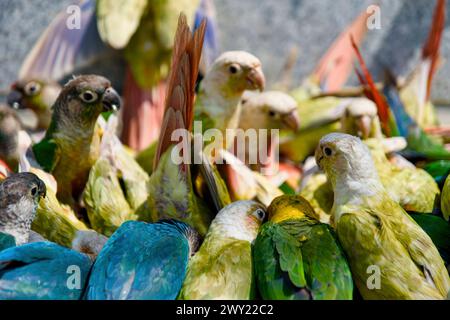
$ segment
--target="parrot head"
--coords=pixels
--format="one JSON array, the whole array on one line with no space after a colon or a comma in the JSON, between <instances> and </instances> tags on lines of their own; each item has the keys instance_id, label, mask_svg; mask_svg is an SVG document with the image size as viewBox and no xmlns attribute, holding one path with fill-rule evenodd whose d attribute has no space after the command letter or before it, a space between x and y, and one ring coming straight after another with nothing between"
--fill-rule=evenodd
<instances>
[{"instance_id":1,"label":"parrot head","mask_svg":"<svg viewBox=\"0 0 450 320\"><path fill-rule=\"evenodd\" d=\"M72 121L93 124L95 123L99 115L104 112L114 112L119 110L121 106L121 99L117 92L113 89L109 80L101 76L93 75L85 75L74 78L64 86L53 107L54 115L57 119Z\"/></svg>"},{"instance_id":2,"label":"parrot head","mask_svg":"<svg viewBox=\"0 0 450 320\"><path fill-rule=\"evenodd\" d=\"M30 109L38 112L44 110L49 110L56 100L61 90L61 86L55 82L51 82L35 79L27 79L23 80L16 81L11 87L11 90L7 99L8 104L15 109Z\"/></svg>"},{"instance_id":3,"label":"parrot head","mask_svg":"<svg viewBox=\"0 0 450 320\"><path fill-rule=\"evenodd\" d=\"M240 123L240 127L244 129L250 128L261 129L286 129L294 131L297 131L300 125L300 121L297 109L297 102L290 96L282 92L276 91L268 91L260 93L246 92L243 97L242 102L242 109Z\"/></svg>"},{"instance_id":4,"label":"parrot head","mask_svg":"<svg viewBox=\"0 0 450 320\"><path fill-rule=\"evenodd\" d=\"M379 178L370 152L367 146L357 137L342 133L332 133L323 137L320 141L315 153L316 164L324 171L336 191L340 189L336 186L340 183L348 187L352 182L356 182L353 187L360 184L362 188L372 182L378 186L379 182Z\"/></svg>"},{"instance_id":5,"label":"parrot head","mask_svg":"<svg viewBox=\"0 0 450 320\"><path fill-rule=\"evenodd\" d=\"M269 220L275 223L279 223L286 220L293 219L301 219L305 217L310 218L316 220L320 220L320 215L316 214L314 210L310 204L306 199L299 195L283 195L274 199L270 205L268 209Z\"/></svg>"},{"instance_id":6,"label":"parrot head","mask_svg":"<svg viewBox=\"0 0 450 320\"><path fill-rule=\"evenodd\" d=\"M260 60L251 54L244 51L227 51L217 58L211 67L204 80L206 82L211 81L217 85L221 90L230 95L241 95L246 90L258 90L263 91L265 86L265 78Z\"/></svg>"},{"instance_id":7,"label":"parrot head","mask_svg":"<svg viewBox=\"0 0 450 320\"><path fill-rule=\"evenodd\" d=\"M43 181L39 179L35 174L26 172L28 173L22 173L14 174L8 177L0 183L0 231L7 233L15 237L17 245L25 244L28 241L31 224L35 217L38 204L41 198L46 196L46 187Z\"/></svg>"},{"instance_id":8,"label":"parrot head","mask_svg":"<svg viewBox=\"0 0 450 320\"><path fill-rule=\"evenodd\" d=\"M343 132L354 135L358 136L362 139L367 139L376 135L382 131L376 130L376 124L379 128L378 112L375 103L370 100L366 98L359 98L355 99L349 104L344 113L341 121L342 123L342 128Z\"/></svg>"},{"instance_id":9,"label":"parrot head","mask_svg":"<svg viewBox=\"0 0 450 320\"><path fill-rule=\"evenodd\" d=\"M227 206L217 213L217 214L211 225L211 230L222 237L231 238L252 242L254 241L258 233L260 227L266 215L266 210L263 205L254 201L237 201Z\"/></svg>"}]
</instances>

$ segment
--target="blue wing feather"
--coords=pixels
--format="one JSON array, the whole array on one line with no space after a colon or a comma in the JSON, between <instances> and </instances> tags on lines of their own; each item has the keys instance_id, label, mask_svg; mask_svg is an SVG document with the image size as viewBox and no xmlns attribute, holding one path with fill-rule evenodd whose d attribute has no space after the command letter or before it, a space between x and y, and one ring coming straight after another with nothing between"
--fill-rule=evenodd
<instances>
[{"instance_id":1,"label":"blue wing feather","mask_svg":"<svg viewBox=\"0 0 450 320\"><path fill-rule=\"evenodd\" d=\"M86 299L99 300L149 300L154 299L163 300L176 299L185 276L189 255L189 244L187 238L177 225L182 223L170 223L162 222L153 224L131 221L123 224L111 237L98 257L93 268L87 291Z\"/></svg>"},{"instance_id":2,"label":"blue wing feather","mask_svg":"<svg viewBox=\"0 0 450 320\"><path fill-rule=\"evenodd\" d=\"M10 248L5 250L0 253L0 299L17 300L78 300L82 295L83 289L88 277L91 265L91 260L86 256L74 251L49 242L38 242ZM79 276L79 282L80 286L73 288L68 285L71 275ZM77 267L77 274L72 273L70 268Z\"/></svg>"},{"instance_id":3,"label":"blue wing feather","mask_svg":"<svg viewBox=\"0 0 450 320\"><path fill-rule=\"evenodd\" d=\"M8 248L13 247L16 245L14 237L8 234L2 233L0 231L0 252Z\"/></svg>"}]
</instances>

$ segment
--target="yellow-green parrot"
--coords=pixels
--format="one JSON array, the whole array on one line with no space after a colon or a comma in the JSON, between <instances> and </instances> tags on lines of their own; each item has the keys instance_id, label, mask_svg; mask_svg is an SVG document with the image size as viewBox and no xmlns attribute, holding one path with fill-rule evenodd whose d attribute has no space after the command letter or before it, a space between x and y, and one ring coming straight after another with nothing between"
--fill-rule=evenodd
<instances>
[{"instance_id":1,"label":"yellow-green parrot","mask_svg":"<svg viewBox=\"0 0 450 320\"><path fill-rule=\"evenodd\" d=\"M329 226L318 221L319 217L311 206L303 197L296 195L284 195L274 199L268 209L269 221L263 225L254 245L253 256L258 289L263 299L298 300L351 300L353 296L353 287L352 276L344 254L336 239L333 231Z\"/></svg>"},{"instance_id":2,"label":"yellow-green parrot","mask_svg":"<svg viewBox=\"0 0 450 320\"><path fill-rule=\"evenodd\" d=\"M364 299L446 299L450 288L450 278L444 263L431 239L420 227L387 193L381 182L369 150L359 138L347 134L333 133L322 138L315 153L316 162L326 173L333 187L334 195L334 203L332 211L332 222L349 262L355 284Z\"/></svg>"},{"instance_id":3,"label":"yellow-green parrot","mask_svg":"<svg viewBox=\"0 0 450 320\"><path fill-rule=\"evenodd\" d=\"M28 109L33 111L37 118L37 125L35 129L40 130L47 130L50 124L52 115L51 108L55 102L62 88L58 83L35 78L30 79L23 79L19 80L12 85L11 90L8 96L8 104L15 109Z\"/></svg>"},{"instance_id":4,"label":"yellow-green parrot","mask_svg":"<svg viewBox=\"0 0 450 320\"><path fill-rule=\"evenodd\" d=\"M77 209L79 199L88 179L90 169L95 163L99 156L100 150L101 131L97 125L97 120L102 112L117 111L121 105L121 99L106 78L95 75L83 75L73 79L65 85L53 107L52 121L43 140L36 144L32 148L37 161L42 168L53 175L58 184L57 196L59 201Z\"/></svg>"},{"instance_id":5,"label":"yellow-green parrot","mask_svg":"<svg viewBox=\"0 0 450 320\"><path fill-rule=\"evenodd\" d=\"M265 84L265 78L260 60L253 55L244 51L229 51L222 54L217 58L208 71L200 84L199 92L197 96L194 112L194 121L202 121L202 131L204 132L209 129L218 129L225 137L226 129L234 130L238 128L242 108L241 101L242 96L245 90L264 90ZM233 141L228 141L226 145L230 145Z\"/></svg>"},{"instance_id":6,"label":"yellow-green parrot","mask_svg":"<svg viewBox=\"0 0 450 320\"><path fill-rule=\"evenodd\" d=\"M78 231L84 231L88 230L86 224L78 219L74 211L67 205L61 204L56 197L58 186L56 181L52 175L38 168L31 165L29 160L25 156L21 156L20 162L19 171L24 172L29 172L33 173L41 179L46 186L46 197L41 199L37 208L36 215L32 224L32 230L36 232L46 239L50 241L66 247L71 247L73 241L76 237Z\"/></svg>"},{"instance_id":7,"label":"yellow-green parrot","mask_svg":"<svg viewBox=\"0 0 450 320\"><path fill-rule=\"evenodd\" d=\"M148 196L147 187L149 177L146 172L142 169L124 147L117 136L115 134L118 123L118 118L111 114L106 124L101 117L100 122L103 128L103 134L100 149L100 155L90 172L89 178L83 194L83 199L87 212L91 227L98 232L103 234L109 236L124 222L128 220L136 220L137 216L134 214L146 200Z\"/></svg>"},{"instance_id":8,"label":"yellow-green parrot","mask_svg":"<svg viewBox=\"0 0 450 320\"><path fill-rule=\"evenodd\" d=\"M253 271L252 250L252 244L257 235L265 215L265 210L263 206L253 201L237 201L227 206L218 213L212 223L204 241L199 250L189 262L188 269L179 297L184 300L248 300L255 297L255 287Z\"/></svg>"}]
</instances>

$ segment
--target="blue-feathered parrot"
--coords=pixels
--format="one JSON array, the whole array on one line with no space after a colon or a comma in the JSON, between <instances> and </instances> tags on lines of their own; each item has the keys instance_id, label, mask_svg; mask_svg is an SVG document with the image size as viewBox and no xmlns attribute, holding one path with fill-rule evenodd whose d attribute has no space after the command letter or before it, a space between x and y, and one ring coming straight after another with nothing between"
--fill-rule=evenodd
<instances>
[{"instance_id":1,"label":"blue-feathered parrot","mask_svg":"<svg viewBox=\"0 0 450 320\"><path fill-rule=\"evenodd\" d=\"M198 244L198 236L195 230L183 223L173 220L168 220L152 224L132 221L126 222L112 235L100 253L93 267L85 298L91 300L172 300L176 298L181 288L186 272L189 258L195 251Z\"/></svg>"},{"instance_id":2,"label":"blue-feathered parrot","mask_svg":"<svg viewBox=\"0 0 450 320\"><path fill-rule=\"evenodd\" d=\"M0 299L15 300L77 300L81 298L90 270L92 263L88 256L60 246L50 242L36 242L6 249L0 253Z\"/></svg>"}]
</instances>

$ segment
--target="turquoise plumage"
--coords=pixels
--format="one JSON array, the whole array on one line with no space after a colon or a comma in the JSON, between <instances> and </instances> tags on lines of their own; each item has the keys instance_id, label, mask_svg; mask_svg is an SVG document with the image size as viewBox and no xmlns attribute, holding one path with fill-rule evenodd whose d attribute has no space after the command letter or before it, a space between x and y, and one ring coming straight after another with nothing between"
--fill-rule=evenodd
<instances>
[{"instance_id":1,"label":"turquoise plumage","mask_svg":"<svg viewBox=\"0 0 450 320\"><path fill-rule=\"evenodd\" d=\"M131 221L124 223L110 238L97 258L92 271L86 294L87 300L172 300L176 298L180 290L185 277L188 261L197 244L197 233L186 224L173 220L167 220L153 224Z\"/></svg>"},{"instance_id":2,"label":"turquoise plumage","mask_svg":"<svg viewBox=\"0 0 450 320\"><path fill-rule=\"evenodd\" d=\"M36 242L6 249L0 253L0 300L77 300L81 297L88 277L92 262L86 255L77 252L60 246L50 242Z\"/></svg>"},{"instance_id":3,"label":"turquoise plumage","mask_svg":"<svg viewBox=\"0 0 450 320\"><path fill-rule=\"evenodd\" d=\"M8 234L0 232L0 252L8 248L13 247L17 244L16 243L14 237Z\"/></svg>"}]
</instances>

